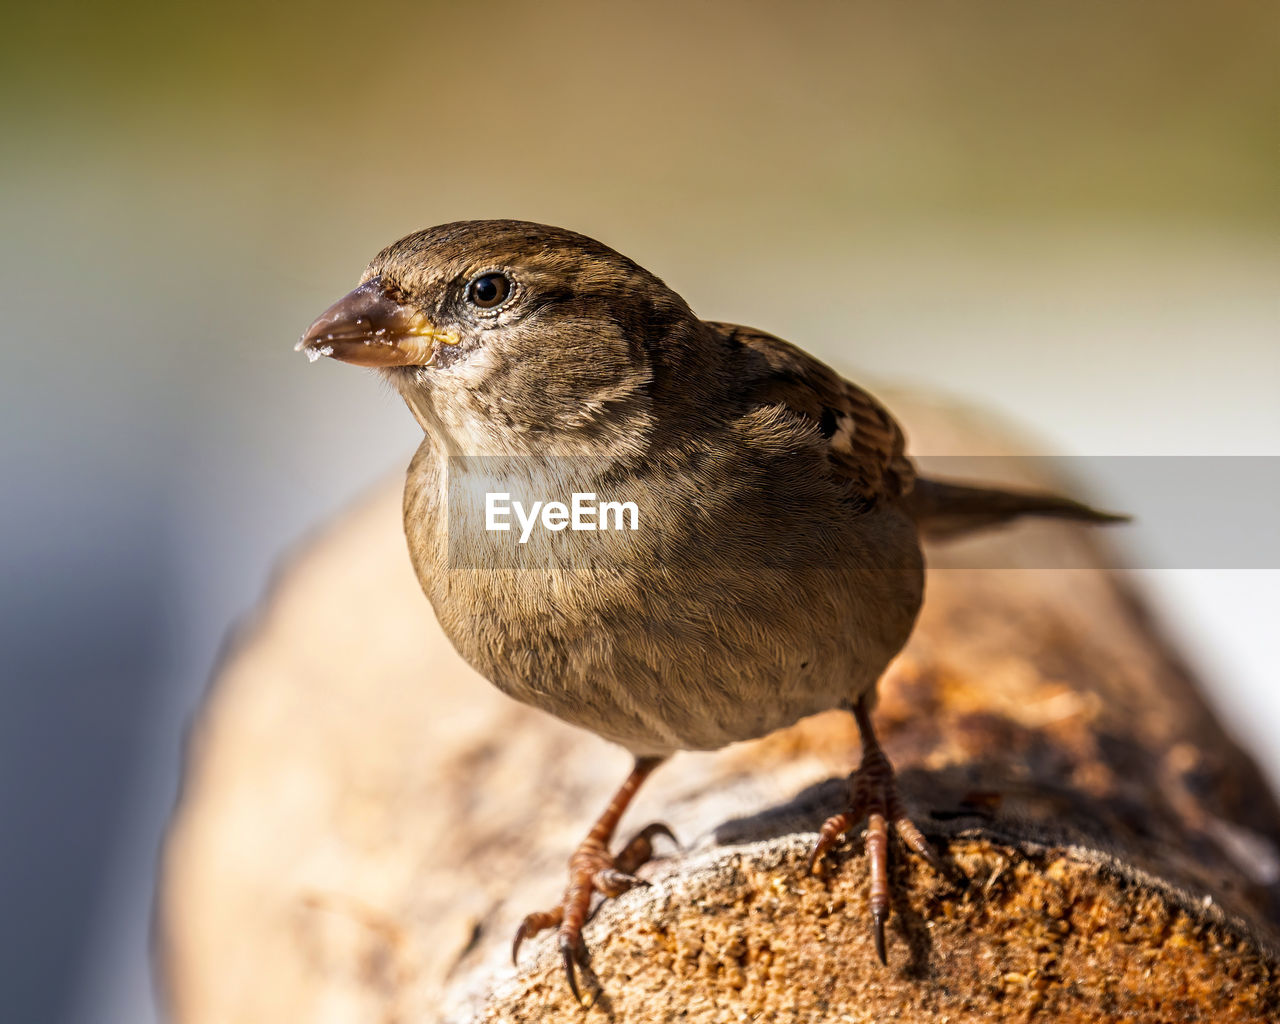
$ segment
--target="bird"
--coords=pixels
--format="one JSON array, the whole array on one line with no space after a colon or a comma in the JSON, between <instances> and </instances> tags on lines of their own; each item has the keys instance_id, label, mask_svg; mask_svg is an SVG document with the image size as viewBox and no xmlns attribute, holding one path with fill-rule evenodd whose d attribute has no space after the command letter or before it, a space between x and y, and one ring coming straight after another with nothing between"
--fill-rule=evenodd
<instances>
[{"instance_id":1,"label":"bird","mask_svg":"<svg viewBox=\"0 0 1280 1024\"><path fill-rule=\"evenodd\" d=\"M593 903L645 884L636 873L672 830L654 822L611 853L620 819L639 787L670 756L759 737L836 707L853 714L861 739L861 760L849 777L847 804L821 826L807 868L817 874L831 848L864 821L870 925L877 959L886 964L885 924L890 910L888 855L891 833L941 873L952 873L908 814L872 721L877 681L909 637L924 597L923 536L961 534L1031 515L1107 524L1125 519L1065 497L936 480L917 472L899 424L877 399L795 345L755 328L699 319L681 296L620 252L574 231L518 220L469 220L408 234L376 254L353 290L319 315L295 346L313 360L323 357L375 369L403 399L423 434L406 474L403 526L416 575L450 641L467 661L506 694L625 747L635 760L628 776L569 860L568 885L556 906L524 917L512 947L553 928L570 990L581 1000L576 970L588 955L581 933ZM607 531L608 505L584 509L576 494L619 506ZM517 507L523 529L488 514ZM815 299L834 295L821 272L813 277ZM515 504L519 493L541 517Z\"/></svg>"}]
</instances>

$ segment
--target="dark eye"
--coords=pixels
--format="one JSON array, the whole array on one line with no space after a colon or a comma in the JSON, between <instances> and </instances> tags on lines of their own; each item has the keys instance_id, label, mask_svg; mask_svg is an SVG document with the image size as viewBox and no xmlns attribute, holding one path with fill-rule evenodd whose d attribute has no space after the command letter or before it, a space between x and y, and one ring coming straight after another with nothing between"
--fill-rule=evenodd
<instances>
[{"instance_id":1,"label":"dark eye","mask_svg":"<svg viewBox=\"0 0 1280 1024\"><path fill-rule=\"evenodd\" d=\"M476 278L468 285L467 296L470 302L483 309L490 309L499 305L507 299L511 290L511 284L508 278L500 273L487 273Z\"/></svg>"}]
</instances>

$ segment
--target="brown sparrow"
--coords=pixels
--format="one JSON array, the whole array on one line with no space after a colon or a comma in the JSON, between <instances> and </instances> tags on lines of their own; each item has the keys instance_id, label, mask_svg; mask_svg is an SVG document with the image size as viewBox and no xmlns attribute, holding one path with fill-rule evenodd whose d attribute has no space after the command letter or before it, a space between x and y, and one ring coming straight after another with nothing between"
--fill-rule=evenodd
<instances>
[{"instance_id":1,"label":"brown sparrow","mask_svg":"<svg viewBox=\"0 0 1280 1024\"><path fill-rule=\"evenodd\" d=\"M624 746L636 756L633 770L569 862L569 886L557 907L525 918L514 943L554 926L574 995L582 929L594 892L613 897L630 888L664 826L653 824L613 854L609 850L619 819L642 781L674 751L711 749L762 735L829 708L849 709L862 734L862 764L851 774L849 808L821 826L810 869L845 832L865 819L873 935L882 963L889 903L887 851L891 827L916 854L941 867L929 843L906 814L871 722L877 678L906 642L922 602L923 572L919 536L933 529L955 533L1032 513L1101 523L1118 519L1067 499L950 484L917 477L897 423L872 396L788 342L752 328L699 320L680 296L620 253L571 231L520 221L455 222L415 233L387 247L370 262L357 288L322 314L298 343L302 351L377 369L402 396L426 435L408 469L403 519L414 568L449 638L463 656L505 693ZM579 507L581 495L613 503Z\"/></svg>"}]
</instances>

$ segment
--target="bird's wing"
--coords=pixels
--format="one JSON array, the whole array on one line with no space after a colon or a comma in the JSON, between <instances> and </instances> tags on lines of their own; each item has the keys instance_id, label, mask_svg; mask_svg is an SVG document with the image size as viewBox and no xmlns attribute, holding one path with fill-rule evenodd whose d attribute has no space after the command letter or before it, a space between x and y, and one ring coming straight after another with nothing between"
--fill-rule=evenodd
<instances>
[{"instance_id":1,"label":"bird's wing","mask_svg":"<svg viewBox=\"0 0 1280 1024\"><path fill-rule=\"evenodd\" d=\"M905 436L895 420L874 397L846 380L823 363L780 338L752 328L724 323L711 323L712 327L731 344L741 345L749 362L758 364L747 372L749 402L765 405L779 405L812 421L826 441L833 472L867 507L908 494L915 480L914 467L905 454Z\"/></svg>"}]
</instances>

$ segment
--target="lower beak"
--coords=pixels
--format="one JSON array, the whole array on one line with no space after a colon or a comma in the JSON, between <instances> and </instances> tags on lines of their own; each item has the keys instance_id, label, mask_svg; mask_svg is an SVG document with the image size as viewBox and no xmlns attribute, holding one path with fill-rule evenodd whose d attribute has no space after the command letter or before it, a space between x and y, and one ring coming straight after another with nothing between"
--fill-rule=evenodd
<instances>
[{"instance_id":1,"label":"lower beak","mask_svg":"<svg viewBox=\"0 0 1280 1024\"><path fill-rule=\"evenodd\" d=\"M308 329L294 348L305 352L311 361L326 356L357 365L374 367L431 365L439 344L457 344L460 339L457 333L442 331L430 324L422 313L391 298L384 289L380 278L375 277L361 285L327 309Z\"/></svg>"}]
</instances>

